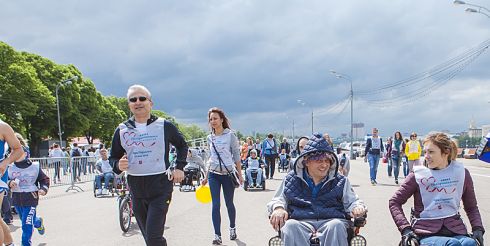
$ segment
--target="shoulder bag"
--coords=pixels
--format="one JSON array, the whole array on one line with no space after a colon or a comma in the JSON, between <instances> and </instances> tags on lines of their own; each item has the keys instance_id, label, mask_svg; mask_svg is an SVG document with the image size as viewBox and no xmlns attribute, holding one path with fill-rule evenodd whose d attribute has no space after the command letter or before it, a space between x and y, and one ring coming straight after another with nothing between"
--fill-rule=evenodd
<instances>
[{"instance_id":1,"label":"shoulder bag","mask_svg":"<svg viewBox=\"0 0 490 246\"><path fill-rule=\"evenodd\" d=\"M238 175L239 174L235 171L230 171L226 166L221 158L219 153L216 148L214 143L212 143L213 148L216 153L217 154L220 166L221 171L223 166L226 170L228 174L227 175L231 180L234 187L234 188L238 188L240 185L240 181Z\"/></svg>"}]
</instances>

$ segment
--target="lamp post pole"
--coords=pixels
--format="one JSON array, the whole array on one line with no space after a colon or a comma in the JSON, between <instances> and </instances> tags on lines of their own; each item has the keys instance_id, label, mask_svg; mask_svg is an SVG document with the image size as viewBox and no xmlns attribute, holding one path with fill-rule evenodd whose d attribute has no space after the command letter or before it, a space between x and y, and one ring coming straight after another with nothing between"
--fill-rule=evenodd
<instances>
[{"instance_id":1,"label":"lamp post pole","mask_svg":"<svg viewBox=\"0 0 490 246\"><path fill-rule=\"evenodd\" d=\"M352 160L356 159L355 158L353 151L353 102L354 96L352 79L347 75L339 73L334 70L330 70L330 71L336 78L341 79L348 80L346 81L350 82L350 106L351 110L350 115L350 159Z\"/></svg>"},{"instance_id":2,"label":"lamp post pole","mask_svg":"<svg viewBox=\"0 0 490 246\"><path fill-rule=\"evenodd\" d=\"M312 108L311 113L311 130L313 136L314 133L314 113Z\"/></svg>"},{"instance_id":3,"label":"lamp post pole","mask_svg":"<svg viewBox=\"0 0 490 246\"><path fill-rule=\"evenodd\" d=\"M295 142L295 131L294 133L295 123L294 118L291 119L290 117L286 115L286 119L288 120L292 120L292 133L291 131L292 135L292 144L296 143Z\"/></svg>"},{"instance_id":4,"label":"lamp post pole","mask_svg":"<svg viewBox=\"0 0 490 246\"><path fill-rule=\"evenodd\" d=\"M311 111L311 133L313 136L314 130L314 113L313 108L310 107ZM298 99L297 102L303 106L307 105L306 104L306 102L300 99Z\"/></svg>"},{"instance_id":5,"label":"lamp post pole","mask_svg":"<svg viewBox=\"0 0 490 246\"><path fill-rule=\"evenodd\" d=\"M79 77L75 76L71 78L58 83L56 87L55 94L56 94L57 108L58 124L60 147L63 147L62 138L61 124L60 117L60 109L59 100L58 91L61 86L65 84L71 84L73 80L75 80Z\"/></svg>"},{"instance_id":6,"label":"lamp post pole","mask_svg":"<svg viewBox=\"0 0 490 246\"><path fill-rule=\"evenodd\" d=\"M478 5L474 4L459 0L456 0L452 2L456 5L466 5L471 6L476 8L466 8L466 10L465 11L469 13L479 13L484 15L489 18L490 18L490 11L488 8ZM483 10L485 11L482 11Z\"/></svg>"},{"instance_id":7,"label":"lamp post pole","mask_svg":"<svg viewBox=\"0 0 490 246\"><path fill-rule=\"evenodd\" d=\"M295 122L293 118L292 123L292 141L293 145L295 142L295 131L294 133L295 126Z\"/></svg>"}]
</instances>

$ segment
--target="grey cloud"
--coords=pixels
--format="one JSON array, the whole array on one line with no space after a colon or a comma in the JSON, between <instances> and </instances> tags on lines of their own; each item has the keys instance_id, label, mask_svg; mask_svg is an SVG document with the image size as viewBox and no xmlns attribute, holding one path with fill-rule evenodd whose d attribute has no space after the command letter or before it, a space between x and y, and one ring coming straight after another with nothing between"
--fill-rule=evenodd
<instances>
[{"instance_id":1,"label":"grey cloud","mask_svg":"<svg viewBox=\"0 0 490 246\"><path fill-rule=\"evenodd\" d=\"M233 120L233 126L244 132L261 131L286 131L292 127L292 118L296 119L298 135L310 132L309 106L319 113L314 120L319 130L338 134L349 131L349 107L341 114L319 114L348 93L348 83L329 74L330 68L348 74L353 78L354 90L367 90L405 78L441 63L480 43L489 36L488 20L482 16L465 14L463 7L453 6L451 1L319 1L277 1L145 1L136 3L131 1L75 2L42 1L10 2L4 3L0 12L0 38L17 49L40 54L61 63L73 63L87 76L91 78L102 93L124 96L128 85L142 82L152 90L157 108L167 111L182 121L206 127L206 111L213 106L223 107ZM456 85L461 84L477 86L488 84L490 57L485 53L449 83L431 95L412 105L395 108L373 108L360 101L355 104L355 119L370 126L375 125L390 131L403 127L424 131L439 129L442 125L453 130L463 130L472 114L483 124L490 120L482 114L489 105L464 95L455 102L447 101L447 115L431 114L431 108L439 107L433 95L446 95L466 91ZM301 107L296 99L306 100L308 107Z\"/></svg>"}]
</instances>

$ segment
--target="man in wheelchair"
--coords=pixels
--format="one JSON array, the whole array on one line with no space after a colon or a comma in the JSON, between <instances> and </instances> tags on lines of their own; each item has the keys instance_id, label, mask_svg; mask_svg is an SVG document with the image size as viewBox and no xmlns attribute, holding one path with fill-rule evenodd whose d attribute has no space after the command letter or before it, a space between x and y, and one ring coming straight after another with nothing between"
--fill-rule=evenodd
<instances>
[{"instance_id":1,"label":"man in wheelchair","mask_svg":"<svg viewBox=\"0 0 490 246\"><path fill-rule=\"evenodd\" d=\"M330 245L345 246L349 245L348 238L348 230L352 225L349 217L357 218L365 216L367 209L363 202L358 199L351 186L348 178L338 174L338 160L333 149L320 133L316 133L309 140L300 156L295 160L294 170L286 176L273 199L267 205L270 216L270 222L273 228L280 233L285 246L314 244L321 245Z\"/></svg>"},{"instance_id":2,"label":"man in wheelchair","mask_svg":"<svg viewBox=\"0 0 490 246\"><path fill-rule=\"evenodd\" d=\"M279 165L278 170L280 171L282 170L283 172L288 171L289 166L290 156L287 152L286 154L286 149L282 149L280 154L279 155Z\"/></svg>"},{"instance_id":3,"label":"man in wheelchair","mask_svg":"<svg viewBox=\"0 0 490 246\"><path fill-rule=\"evenodd\" d=\"M188 164L184 167L184 179L181 183L180 186L180 190L186 190L186 191L194 189L193 180L197 180L199 184L200 180L199 180L201 173L201 169L203 173L207 172L203 161L199 154L199 151L196 149L189 149L188 152L187 156L187 160L186 160Z\"/></svg>"},{"instance_id":4,"label":"man in wheelchair","mask_svg":"<svg viewBox=\"0 0 490 246\"><path fill-rule=\"evenodd\" d=\"M246 188L254 188L261 187L262 189L263 185L262 182L264 177L262 168L264 165L263 161L257 157L257 152L254 148L250 152L250 157L248 157L245 163L246 169L245 171L246 175L246 180L245 185L249 186ZM252 173L256 173L255 184L252 175Z\"/></svg>"},{"instance_id":5,"label":"man in wheelchair","mask_svg":"<svg viewBox=\"0 0 490 246\"><path fill-rule=\"evenodd\" d=\"M112 167L109 162L108 157L108 153L106 149L102 149L99 153L100 153L101 159L98 160L96 164L95 189L96 187L96 196L101 195L105 195L109 194L109 191L112 187L114 180L114 174L112 170ZM102 189L102 181L104 181L104 189Z\"/></svg>"}]
</instances>

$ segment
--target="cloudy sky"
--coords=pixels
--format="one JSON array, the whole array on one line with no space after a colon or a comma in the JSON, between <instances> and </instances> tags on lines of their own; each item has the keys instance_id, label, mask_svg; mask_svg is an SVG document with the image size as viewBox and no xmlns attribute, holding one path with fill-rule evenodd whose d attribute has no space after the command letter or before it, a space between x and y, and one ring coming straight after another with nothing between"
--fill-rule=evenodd
<instances>
[{"instance_id":1,"label":"cloudy sky","mask_svg":"<svg viewBox=\"0 0 490 246\"><path fill-rule=\"evenodd\" d=\"M480 125L490 123L490 51L477 47L490 38L490 19L478 13L465 13L465 6L458 6L447 0L370 0L333 1L273 0L268 1L236 0L220 0L204 1L181 0L177 1L0 1L0 39L19 50L35 53L53 60L58 63L76 65L86 77L90 77L104 95L124 96L129 85L139 83L146 85L152 92L156 108L168 112L182 122L198 124L207 130L206 119L207 110L213 106L223 108L231 120L232 127L246 134L272 131L291 134L294 119L296 136L311 133L311 111L314 111L314 131L329 132L334 136L349 132L350 106L347 100L350 87L347 77L352 79L354 91L354 122L364 122L366 130L378 126L382 135L388 135L397 130L425 133L432 130L464 131L472 118ZM377 89L399 81L407 82L385 90ZM346 76L340 79L329 73L332 69ZM490 6L488 1L477 0L472 3Z\"/></svg>"}]
</instances>

